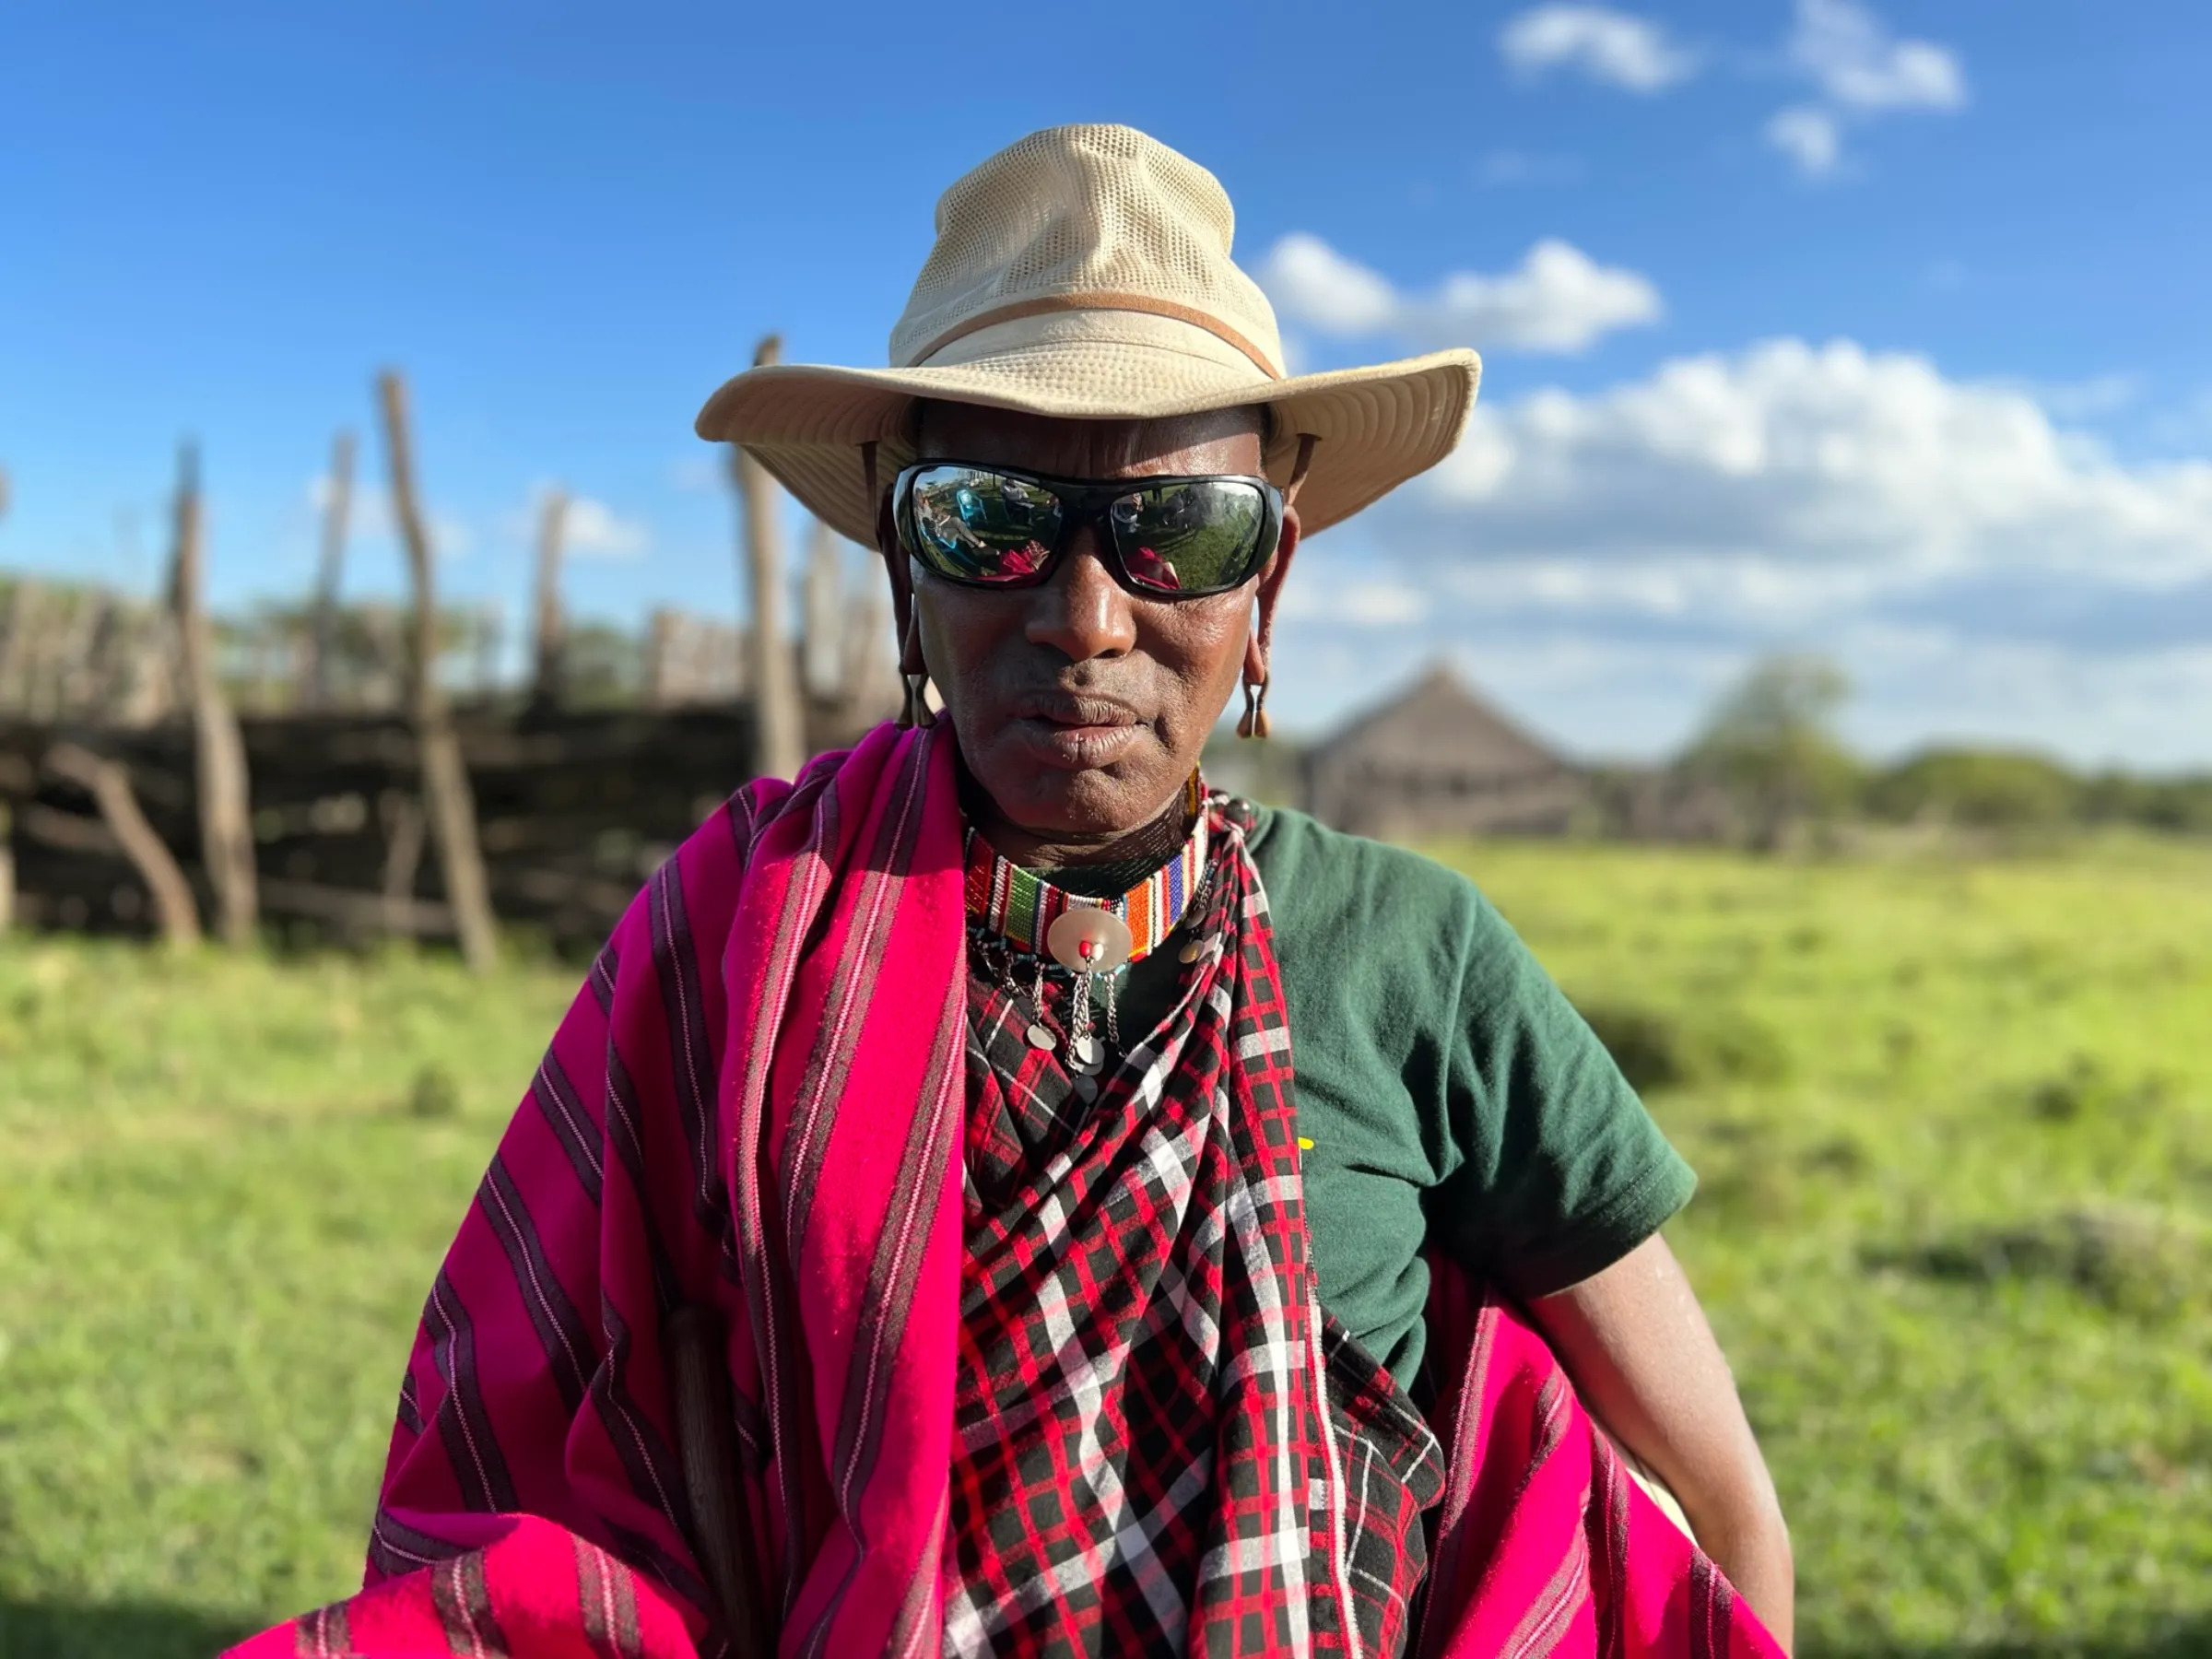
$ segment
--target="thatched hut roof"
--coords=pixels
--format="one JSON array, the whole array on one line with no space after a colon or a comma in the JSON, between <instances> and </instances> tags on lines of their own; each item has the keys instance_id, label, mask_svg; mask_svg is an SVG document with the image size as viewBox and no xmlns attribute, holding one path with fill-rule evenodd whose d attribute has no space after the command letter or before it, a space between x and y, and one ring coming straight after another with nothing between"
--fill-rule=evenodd
<instances>
[{"instance_id":1,"label":"thatched hut roof","mask_svg":"<svg viewBox=\"0 0 2212 1659\"><path fill-rule=\"evenodd\" d=\"M1353 719L1306 754L1304 769L1308 809L1336 827L1375 835L1448 834L1498 829L1554 830L1564 828L1583 790L1573 765L1493 706L1441 662L1395 696Z\"/></svg>"},{"instance_id":2,"label":"thatched hut roof","mask_svg":"<svg viewBox=\"0 0 2212 1659\"><path fill-rule=\"evenodd\" d=\"M1400 693L1356 716L1311 751L1315 760L1326 756L1357 755L1379 773L1474 772L1500 778L1557 772L1570 764L1469 687L1449 665L1439 662Z\"/></svg>"}]
</instances>

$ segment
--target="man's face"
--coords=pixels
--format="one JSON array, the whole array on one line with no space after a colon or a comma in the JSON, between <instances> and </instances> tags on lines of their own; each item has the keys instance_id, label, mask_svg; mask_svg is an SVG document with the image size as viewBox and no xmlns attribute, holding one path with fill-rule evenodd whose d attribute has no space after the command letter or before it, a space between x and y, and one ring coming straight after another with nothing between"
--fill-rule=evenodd
<instances>
[{"instance_id":1,"label":"man's face","mask_svg":"<svg viewBox=\"0 0 2212 1659\"><path fill-rule=\"evenodd\" d=\"M1183 782L1240 678L1255 594L1295 546L1296 519L1287 512L1284 540L1268 571L1228 594L1178 601L1138 597L1116 583L1092 525L1077 530L1047 582L1002 592L952 584L910 560L923 654L955 728L966 766L1010 823L1041 837L1092 837L1135 830L1156 818ZM917 455L1012 467L1058 477L1095 480L1261 472L1260 415L1248 408L1160 420L1058 420L959 404L931 404L924 411Z\"/></svg>"}]
</instances>

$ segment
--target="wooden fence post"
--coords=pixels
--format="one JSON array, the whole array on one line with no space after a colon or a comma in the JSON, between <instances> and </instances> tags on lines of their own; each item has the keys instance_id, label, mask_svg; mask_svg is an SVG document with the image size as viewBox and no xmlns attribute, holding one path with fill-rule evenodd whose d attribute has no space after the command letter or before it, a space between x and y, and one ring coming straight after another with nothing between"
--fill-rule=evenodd
<instances>
[{"instance_id":1,"label":"wooden fence post","mask_svg":"<svg viewBox=\"0 0 2212 1659\"><path fill-rule=\"evenodd\" d=\"M29 664L31 658L30 641L39 607L40 590L29 577L18 576L10 583L5 606L0 606L0 712L28 712L31 696Z\"/></svg>"},{"instance_id":2,"label":"wooden fence post","mask_svg":"<svg viewBox=\"0 0 2212 1659\"><path fill-rule=\"evenodd\" d=\"M406 918L414 903L414 890L426 828L424 812L415 797L394 791L379 804L386 838L386 850L381 874L381 900L385 932L394 935L412 935Z\"/></svg>"},{"instance_id":3,"label":"wooden fence post","mask_svg":"<svg viewBox=\"0 0 2212 1659\"><path fill-rule=\"evenodd\" d=\"M559 708L565 697L565 653L559 578L568 501L566 494L557 487L547 493L540 512L534 631L534 665L531 703L534 712L547 712Z\"/></svg>"},{"instance_id":4,"label":"wooden fence post","mask_svg":"<svg viewBox=\"0 0 2212 1659\"><path fill-rule=\"evenodd\" d=\"M304 712L327 712L332 700L330 679L338 617L338 601L353 481L355 438L350 430L340 430L334 439L317 580L309 633L297 680L297 702Z\"/></svg>"},{"instance_id":5,"label":"wooden fence post","mask_svg":"<svg viewBox=\"0 0 2212 1659\"><path fill-rule=\"evenodd\" d=\"M752 620L752 691L758 736L754 765L759 775L794 778L806 759L796 666L784 625L784 565L778 513L779 491L768 471L749 452L732 446L732 475L741 500ZM756 367L780 361L780 337L771 335L763 339L756 351Z\"/></svg>"},{"instance_id":6,"label":"wooden fence post","mask_svg":"<svg viewBox=\"0 0 2212 1659\"><path fill-rule=\"evenodd\" d=\"M479 604L474 618L475 678L475 696L488 705L495 698L499 681L500 660L503 645L505 621L503 608L498 598L486 598Z\"/></svg>"},{"instance_id":7,"label":"wooden fence post","mask_svg":"<svg viewBox=\"0 0 2212 1659\"><path fill-rule=\"evenodd\" d=\"M405 383L395 371L386 371L380 381L393 502L406 549L415 599L414 650L409 666L412 714L422 771L423 792L446 891L465 959L475 972L488 971L497 962L497 935L465 763L437 676L438 626L431 551L415 493Z\"/></svg>"},{"instance_id":8,"label":"wooden fence post","mask_svg":"<svg viewBox=\"0 0 2212 1659\"><path fill-rule=\"evenodd\" d=\"M660 606L652 611L645 634L642 688L646 706L659 711L674 703L677 668L675 653L678 615L669 607Z\"/></svg>"},{"instance_id":9,"label":"wooden fence post","mask_svg":"<svg viewBox=\"0 0 2212 1659\"><path fill-rule=\"evenodd\" d=\"M183 666L194 728L195 782L203 861L216 899L218 933L228 945L240 947L252 942L257 919L256 877L246 759L237 721L223 693L215 660L212 625L205 606L203 525L196 449L188 442L181 449L175 518L173 591Z\"/></svg>"},{"instance_id":10,"label":"wooden fence post","mask_svg":"<svg viewBox=\"0 0 2212 1659\"><path fill-rule=\"evenodd\" d=\"M78 746L66 742L54 745L44 756L46 769L91 793L109 830L149 890L163 935L172 947L188 947L200 942L200 928L190 886L171 853L139 809L126 770L121 763L105 759Z\"/></svg>"},{"instance_id":11,"label":"wooden fence post","mask_svg":"<svg viewBox=\"0 0 2212 1659\"><path fill-rule=\"evenodd\" d=\"M824 521L812 521L805 579L802 653L803 684L811 700L840 700L843 688L844 650L842 629L844 618L842 562L837 535Z\"/></svg>"}]
</instances>

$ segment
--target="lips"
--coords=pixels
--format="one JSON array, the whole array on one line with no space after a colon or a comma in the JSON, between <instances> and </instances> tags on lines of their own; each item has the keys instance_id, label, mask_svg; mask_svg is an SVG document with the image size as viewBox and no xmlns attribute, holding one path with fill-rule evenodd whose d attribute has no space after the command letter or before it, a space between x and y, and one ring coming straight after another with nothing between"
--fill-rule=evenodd
<instances>
[{"instance_id":1,"label":"lips","mask_svg":"<svg viewBox=\"0 0 2212 1659\"><path fill-rule=\"evenodd\" d=\"M1141 740L1146 724L1134 708L1115 699L1087 692L1037 693L1016 700L1012 724L1041 763L1066 770L1093 770L1124 759Z\"/></svg>"},{"instance_id":2,"label":"lips","mask_svg":"<svg viewBox=\"0 0 2212 1659\"><path fill-rule=\"evenodd\" d=\"M1058 727L1082 730L1127 727L1141 724L1135 710L1120 700L1092 693L1055 693L1034 694L1018 701L1014 711L1016 718L1041 721Z\"/></svg>"}]
</instances>

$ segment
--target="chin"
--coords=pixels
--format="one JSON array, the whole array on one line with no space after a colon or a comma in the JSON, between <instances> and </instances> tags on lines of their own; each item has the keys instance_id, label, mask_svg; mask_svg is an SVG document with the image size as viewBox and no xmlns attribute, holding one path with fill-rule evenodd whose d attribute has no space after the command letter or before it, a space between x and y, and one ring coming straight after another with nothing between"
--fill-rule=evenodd
<instances>
[{"instance_id":1,"label":"chin","mask_svg":"<svg viewBox=\"0 0 2212 1659\"><path fill-rule=\"evenodd\" d=\"M977 780L1009 820L1032 833L1090 836L1130 832L1144 827L1159 812L1159 791L1147 787L1148 776L1130 774L1133 769L1112 767L1085 770L1064 770L1003 762L995 767L987 762L974 769ZM1163 787L1171 794L1173 783Z\"/></svg>"}]
</instances>

